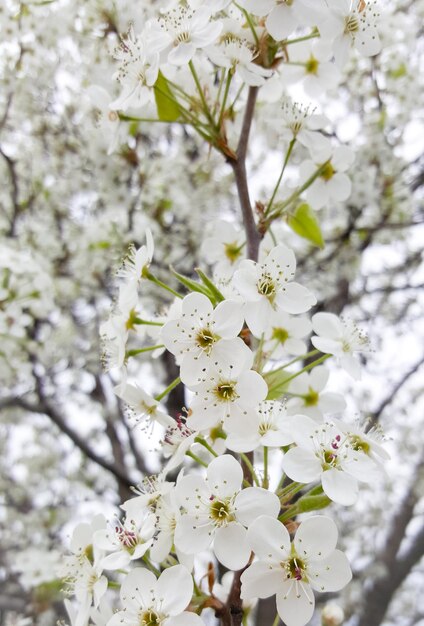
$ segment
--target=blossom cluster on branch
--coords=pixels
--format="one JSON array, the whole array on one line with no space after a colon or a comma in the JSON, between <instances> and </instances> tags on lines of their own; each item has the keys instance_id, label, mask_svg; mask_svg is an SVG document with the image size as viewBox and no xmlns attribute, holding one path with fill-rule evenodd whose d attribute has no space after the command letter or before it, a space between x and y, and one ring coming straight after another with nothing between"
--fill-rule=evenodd
<instances>
[{"instance_id":1,"label":"blossom cluster on branch","mask_svg":"<svg viewBox=\"0 0 424 626\"><path fill-rule=\"evenodd\" d=\"M365 159L353 167L354 151L336 140L328 119L308 107L292 102L285 94L288 85L302 84L305 93L317 99L348 77L359 98L364 90L357 67L346 59L351 47L365 56L378 53L377 16L372 2L194 2L170 3L158 12L153 5L137 15L115 50L117 89L113 97L96 84L87 89L82 108L93 111L103 149L101 157L87 141L101 175L96 203L114 213L122 198L133 206L128 212L128 233L118 218L86 228L78 197L70 204L75 220L63 251L53 236L48 256L34 262L10 246L1 258L3 330L10 335L5 366L21 377L35 375L37 393L50 391L43 381L46 369L35 364L40 346L47 365L57 357L49 353L49 326L59 328L76 354L86 349L82 341L72 346L72 337L49 297L54 293L48 275L50 259L59 260L60 285L53 297L76 303L71 315L83 328L88 318L100 315L91 294L108 266L130 239L136 240L118 274L121 280L112 316L101 328L105 362L118 399L128 405L129 420L162 437L165 470L136 488L137 496L123 503L124 519L106 522L102 517L77 529L62 574L77 603L67 603L72 624L191 624L207 618L211 608L223 623L250 618L255 599L275 595L279 614L287 624L306 623L313 611L313 592L339 590L351 577L347 559L336 549L337 533L328 516L305 516L298 529L297 515L321 510L332 501L346 506L358 502L358 484L376 482L386 453L376 440L351 423L344 396L326 389L332 360L358 381L361 355L368 349L366 337L348 320L323 310L307 314L324 297L309 281L318 251L325 244L320 222L336 212L343 238L345 217L349 236L368 239L367 218L381 214L374 207L356 224L356 211L366 193L380 200L373 181L381 181L384 214L395 219L407 203L393 182L403 166L375 137ZM252 159L263 159L254 134L264 134L271 148L284 146L281 176L268 175L261 201L251 206L244 164L253 112ZM214 222L202 243L203 224L208 221L204 196L216 194L216 205L229 178L215 179L210 170L223 168L222 155L235 174L244 220ZM162 358L176 361L180 374L155 397L136 364L151 355L156 368ZM176 159L174 168L150 156L156 148L174 154L162 128L169 123L186 141L188 160ZM201 172L189 163L199 144L191 141L193 135L217 152ZM22 228L28 243L42 239L50 223L45 214L37 226ZM184 385L185 400L176 415L166 404L170 394ZM199 245L208 267L192 270L193 242ZM23 402L22 408L48 414L50 404L41 393L39 405ZM45 203L55 204L62 190L41 185ZM295 278L299 234L312 250L300 261ZM12 208L11 232L25 209L25 199ZM116 23L105 9L103 29L116 37ZM137 128L141 128L153 151L138 150ZM12 173L19 156L7 146L5 159ZM323 271L320 279L330 293L335 273ZM339 278L355 272L347 252ZM181 182L186 171L195 183L196 194ZM81 291L71 287L69 276L79 276ZM25 343L32 358L20 366ZM376 155L384 155L384 171L378 171ZM75 246L90 252L74 258ZM89 6L79 14L89 23ZM130 435L145 442L137 427ZM173 244L173 227L178 226L178 240ZM151 212L149 220L133 207ZM87 450L98 448L95 436ZM147 226L153 229L157 253ZM107 391L102 405L110 407ZM231 571L220 579L223 566Z\"/></svg>"},{"instance_id":2,"label":"blossom cluster on branch","mask_svg":"<svg viewBox=\"0 0 424 626\"><path fill-rule=\"evenodd\" d=\"M129 405L137 420L164 428L164 451L168 460L162 472L139 487L138 496L123 503L125 519L112 524L100 519L93 526L79 525L73 535L73 555L67 558L62 574L79 602L73 620L77 626L84 626L100 606L109 587L120 588L121 608L107 622L108 626L141 624L188 625L201 624L203 609L212 608L224 624L242 623L244 602L276 595L278 616L289 626L303 626L313 617L314 591L338 591L352 579L347 557L336 548L338 532L330 517L315 515L297 524L296 515L326 508L331 501L352 506L358 498L358 482L372 482L388 453L368 434L330 416L344 405L337 393L319 400L329 372L322 363L332 357L356 379L361 371L353 354L367 349L367 339L351 324L330 313L318 312L309 321L304 315L318 302L307 286L295 282L296 260L292 249L276 240L270 226L283 215L296 217L304 236L313 241L322 238L314 211L332 200L343 201L351 194L350 180L345 173L352 160L348 147L336 146L321 132L326 120L286 101L282 110L290 138L283 167L267 206L257 207L256 219L250 203L245 159L258 89L273 81L270 95L282 86L277 69L290 61L289 45L317 37L337 64L342 66L351 43L364 55L375 55L380 49L373 6L365 3L276 2L246 2L180 3L147 22L139 35L131 29L116 53L121 94L109 106L108 120L118 126L119 120L181 122L190 126L208 143L224 155L234 170L245 231L244 237L222 221L216 236L220 246L211 262L212 277L199 268L197 281L172 269L173 276L189 293L184 296L154 273L154 242L149 230L144 247L131 248L117 276L121 279L115 310L102 329L106 366L120 377L114 392ZM165 350L174 355L181 372L156 398L132 380L128 362L142 354L160 355ZM206 590L195 559L208 554L234 574L227 600L223 602L214 592L214 566L210 571ZM299 186L277 201L280 184L297 142L311 154L299 170ZM144 307L143 288L149 282L175 296L167 311L159 317ZM243 86L249 90L237 147L227 135L227 122L234 114ZM176 386L185 385L186 405L176 417L168 414L161 402ZM296 379L319 372L318 389L296 394ZM316 75L321 61L312 54L304 63L305 71ZM315 349L304 353L305 338L315 332L310 340ZM291 404L280 401L283 394L302 400ZM143 119L127 113L128 109L143 109ZM270 467L279 467L276 486ZM290 366L303 361L305 367L294 371ZM309 417L301 406L316 408ZM287 528L297 529L292 543ZM187 470L187 457L196 463ZM299 29L304 35L290 40Z\"/></svg>"}]
</instances>

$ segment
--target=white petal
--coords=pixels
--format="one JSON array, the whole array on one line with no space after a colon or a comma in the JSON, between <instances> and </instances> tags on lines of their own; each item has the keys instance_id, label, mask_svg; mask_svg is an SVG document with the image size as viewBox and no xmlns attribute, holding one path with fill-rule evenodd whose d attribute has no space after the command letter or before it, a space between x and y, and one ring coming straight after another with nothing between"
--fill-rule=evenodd
<instances>
[{"instance_id":1,"label":"white petal","mask_svg":"<svg viewBox=\"0 0 424 626\"><path fill-rule=\"evenodd\" d=\"M238 570L244 567L247 563L249 559L251 551L247 539L247 531L238 522L232 522L227 526L218 529L215 535L214 546L214 552L219 562L229 569L234 570Z\"/></svg>"},{"instance_id":2,"label":"white petal","mask_svg":"<svg viewBox=\"0 0 424 626\"><path fill-rule=\"evenodd\" d=\"M321 463L312 452L297 447L289 450L283 457L282 466L285 473L293 480L302 483L308 483L318 479L321 473Z\"/></svg>"},{"instance_id":3,"label":"white petal","mask_svg":"<svg viewBox=\"0 0 424 626\"><path fill-rule=\"evenodd\" d=\"M197 509L199 499L208 499L210 495L210 490L205 480L200 475L191 474L182 477L176 484L175 491L177 503L191 513L194 513Z\"/></svg>"},{"instance_id":4,"label":"white petal","mask_svg":"<svg viewBox=\"0 0 424 626\"><path fill-rule=\"evenodd\" d=\"M268 393L268 386L262 376L255 371L249 369L249 371L242 373L239 378L236 386L237 392L240 396L240 403L248 406L253 409L262 401L265 400ZM249 401L246 403L246 398Z\"/></svg>"},{"instance_id":5,"label":"white petal","mask_svg":"<svg viewBox=\"0 0 424 626\"><path fill-rule=\"evenodd\" d=\"M274 309L266 297L260 296L260 301L248 301L244 312L247 325L255 337L261 337L262 333L266 330L268 323L269 316L273 313Z\"/></svg>"},{"instance_id":6,"label":"white petal","mask_svg":"<svg viewBox=\"0 0 424 626\"><path fill-rule=\"evenodd\" d=\"M241 576L241 596L243 599L262 598L266 598L271 596L281 589L281 584L284 579L282 570L276 562L275 568L270 569L269 564L264 562L254 562Z\"/></svg>"},{"instance_id":7,"label":"white petal","mask_svg":"<svg viewBox=\"0 0 424 626\"><path fill-rule=\"evenodd\" d=\"M282 592L277 593L276 597L277 611L281 618L287 626L305 626L310 620L314 612L315 602L313 591L309 585L303 582L298 583L291 580L283 583L283 588Z\"/></svg>"},{"instance_id":8,"label":"white petal","mask_svg":"<svg viewBox=\"0 0 424 626\"><path fill-rule=\"evenodd\" d=\"M317 301L315 295L307 288L295 282L291 282L286 285L283 290L278 292L276 299L277 305L284 311L294 314L303 313L309 310Z\"/></svg>"},{"instance_id":9,"label":"white petal","mask_svg":"<svg viewBox=\"0 0 424 626\"><path fill-rule=\"evenodd\" d=\"M173 65L182 66L188 64L190 60L191 60L195 53L195 46L190 42L188 43L179 43L176 47L172 49L168 55L168 62Z\"/></svg>"},{"instance_id":10,"label":"white petal","mask_svg":"<svg viewBox=\"0 0 424 626\"><path fill-rule=\"evenodd\" d=\"M242 302L226 300L218 304L213 314L213 319L215 323L215 332L224 339L229 339L237 336L242 328L244 319L243 308Z\"/></svg>"},{"instance_id":11,"label":"white petal","mask_svg":"<svg viewBox=\"0 0 424 626\"><path fill-rule=\"evenodd\" d=\"M153 573L144 568L136 568L129 573L122 583L120 595L123 603L128 603L131 605L146 608L150 606L152 598L152 592L155 594L157 582L156 578Z\"/></svg>"},{"instance_id":12,"label":"white petal","mask_svg":"<svg viewBox=\"0 0 424 626\"><path fill-rule=\"evenodd\" d=\"M191 599L193 591L193 581L190 573L183 565L178 565L165 569L160 576L157 582L157 598L163 598L161 605L161 609L165 614L176 615L186 609Z\"/></svg>"},{"instance_id":13,"label":"white petal","mask_svg":"<svg viewBox=\"0 0 424 626\"><path fill-rule=\"evenodd\" d=\"M275 518L266 516L259 516L249 527L247 535L249 544L251 548L259 558L268 561L270 560L278 562L286 558L290 552L290 536L285 526Z\"/></svg>"},{"instance_id":14,"label":"white petal","mask_svg":"<svg viewBox=\"0 0 424 626\"><path fill-rule=\"evenodd\" d=\"M232 455L223 455L213 460L209 465L207 469L208 485L213 493L220 497L226 497L231 496L240 490L243 478L243 471L240 465Z\"/></svg>"},{"instance_id":15,"label":"white petal","mask_svg":"<svg viewBox=\"0 0 424 626\"><path fill-rule=\"evenodd\" d=\"M164 626L206 626L200 616L192 612L185 611L184 612L165 620Z\"/></svg>"},{"instance_id":16,"label":"white petal","mask_svg":"<svg viewBox=\"0 0 424 626\"><path fill-rule=\"evenodd\" d=\"M123 550L119 550L105 557L101 561L101 565L103 569L109 570L109 569L113 570L125 568L131 561L131 557L129 553Z\"/></svg>"},{"instance_id":17,"label":"white petal","mask_svg":"<svg viewBox=\"0 0 424 626\"><path fill-rule=\"evenodd\" d=\"M357 501L358 493L358 484L356 479L352 476L343 471L336 469L331 469L322 473L322 478L321 476L323 490L330 499L340 504L347 506L353 505Z\"/></svg>"},{"instance_id":18,"label":"white petal","mask_svg":"<svg viewBox=\"0 0 424 626\"><path fill-rule=\"evenodd\" d=\"M187 554L195 554L208 548L212 540L212 535L210 534L213 530L212 524L207 524L207 518L198 519L193 515L183 515L177 523L174 537L174 541L179 550Z\"/></svg>"},{"instance_id":19,"label":"white petal","mask_svg":"<svg viewBox=\"0 0 424 626\"><path fill-rule=\"evenodd\" d=\"M326 558L330 553L334 551L337 544L338 532L336 525L331 518L324 516L313 516L301 523L295 535L294 544L298 555L317 560Z\"/></svg>"},{"instance_id":20,"label":"white petal","mask_svg":"<svg viewBox=\"0 0 424 626\"><path fill-rule=\"evenodd\" d=\"M258 275L255 264L253 267L243 267L235 272L233 279L233 284L246 301L259 301L262 297L257 288Z\"/></svg>"},{"instance_id":21,"label":"white petal","mask_svg":"<svg viewBox=\"0 0 424 626\"><path fill-rule=\"evenodd\" d=\"M265 489L254 487L249 487L240 491L235 500L236 519L245 526L249 526L259 516L264 515L276 518L280 510L280 502L278 497L273 493Z\"/></svg>"},{"instance_id":22,"label":"white petal","mask_svg":"<svg viewBox=\"0 0 424 626\"><path fill-rule=\"evenodd\" d=\"M312 316L312 324L314 332L327 338L336 340L340 338L343 333L343 329L342 324L340 320L336 315L329 313L317 313Z\"/></svg>"},{"instance_id":23,"label":"white petal","mask_svg":"<svg viewBox=\"0 0 424 626\"><path fill-rule=\"evenodd\" d=\"M293 17L289 7L284 5L279 5L274 8L269 15L266 21L266 26L269 33L276 41L280 41L288 36L297 26L297 24Z\"/></svg>"},{"instance_id":24,"label":"white petal","mask_svg":"<svg viewBox=\"0 0 424 626\"><path fill-rule=\"evenodd\" d=\"M311 584L316 590L323 592L333 592L338 591L348 584L352 578L352 574L348 559L344 553L338 550L334 550L327 558L322 561L310 562L308 569L308 574L310 578Z\"/></svg>"},{"instance_id":25,"label":"white petal","mask_svg":"<svg viewBox=\"0 0 424 626\"><path fill-rule=\"evenodd\" d=\"M210 300L204 295L200 293L195 292L191 293L184 297L182 304L182 312L183 316L189 319L199 320L202 316L206 317L213 313L213 306Z\"/></svg>"}]
</instances>

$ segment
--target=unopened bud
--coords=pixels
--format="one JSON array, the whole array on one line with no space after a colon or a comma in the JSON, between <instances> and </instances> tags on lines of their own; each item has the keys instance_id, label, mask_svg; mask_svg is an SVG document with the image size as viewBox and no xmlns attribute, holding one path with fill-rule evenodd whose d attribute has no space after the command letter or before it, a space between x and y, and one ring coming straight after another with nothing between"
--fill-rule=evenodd
<instances>
[{"instance_id":1,"label":"unopened bud","mask_svg":"<svg viewBox=\"0 0 424 626\"><path fill-rule=\"evenodd\" d=\"M344 612L342 608L338 605L334 603L329 603L323 608L321 616L322 622L322 626L339 626L343 623L344 619Z\"/></svg>"}]
</instances>

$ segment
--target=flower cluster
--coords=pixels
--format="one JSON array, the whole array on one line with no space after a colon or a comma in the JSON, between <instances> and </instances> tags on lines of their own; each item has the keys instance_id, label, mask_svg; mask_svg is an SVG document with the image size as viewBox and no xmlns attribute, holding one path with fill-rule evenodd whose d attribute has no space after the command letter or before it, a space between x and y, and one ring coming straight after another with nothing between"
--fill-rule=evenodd
<instances>
[{"instance_id":1,"label":"flower cluster","mask_svg":"<svg viewBox=\"0 0 424 626\"><path fill-rule=\"evenodd\" d=\"M337 592L349 582L352 573L346 556L336 548L338 532L332 519L318 514L296 522L297 515L321 510L332 502L351 506L358 498L360 482L374 482L386 452L372 437L338 416L346 407L343 396L325 389L331 373L323 363L331 358L357 380L361 367L353 354L367 350L367 338L350 322L325 311L308 316L318 299L309 287L296 281L295 251L272 233L269 226L282 216L295 232L307 232L306 238L320 246L322 237L314 211L345 201L353 191L347 172L353 161L353 152L345 146L336 146L324 131L328 119L284 98L280 112L281 139L288 144L281 173L268 203L259 205L243 235L234 225L222 220L202 246L209 268L196 270L199 280L171 269L170 275L155 269L153 235L146 229L146 245L131 248L119 272L119 292L112 315L102 326L105 362L115 380L115 393L146 428L159 431L167 461L161 472L136 488L137 496L121 504L126 516L83 531L87 537L68 559L64 574L79 603L77 625L85 626L104 600L107 584L121 592L113 601L117 610L106 625L187 626L204 623L202 612L212 607L218 616L231 611L235 593L247 612L254 600L275 595L278 613L287 626L303 626L311 619L315 606L314 592ZM248 85L250 104L261 86L270 101L286 85L285 67L300 67L312 93L335 85L351 45L364 56L378 53L377 15L371 4L301 0L279 2L272 0L230 2L190 0L172 5L146 21L140 33L131 28L115 53L120 93L110 105L111 112L131 121L181 122L195 131L232 165L240 189L242 136L237 148L233 141L235 112L244 86ZM175 360L179 375L154 397L139 379L134 359L149 354ZM294 149L309 156L298 167L297 188L278 189ZM225 599L215 594L215 562L235 573ZM159 313L150 308L146 295L152 288L173 297ZM185 399L176 414L165 401L177 386ZM289 51L298 39L309 44L297 56ZM247 199L240 195L245 215ZM212 562L205 573L205 560Z\"/></svg>"},{"instance_id":2,"label":"flower cluster","mask_svg":"<svg viewBox=\"0 0 424 626\"><path fill-rule=\"evenodd\" d=\"M104 331L105 350L122 356L113 363L120 381L115 390L141 421L164 430L164 452L169 458L162 472L136 489L138 495L122 504L126 517L90 531L84 526L84 542L73 540L75 556L69 556L65 574L78 600L84 599L84 612L98 605L106 590L105 577L111 572L120 577L123 569L135 565L119 584L122 607L107 624L132 624L136 614L147 624L200 624L202 610L219 599L205 595L192 581L197 558L210 555L234 573L246 568L241 578L241 596L246 602L276 594L278 613L288 626L304 625L312 618L315 591L335 591L345 586L352 575L345 555L336 549L337 529L330 518L318 515L302 521L291 544L286 524L299 513L320 509L332 501L349 506L358 498L358 482L373 482L387 453L370 435L331 416L345 408L342 395L324 391L330 372L322 363L333 356L356 377L358 364L351 355L367 343L355 327L328 313L316 313L310 322L305 315L317 300L308 288L294 281L296 266L294 252L281 243L262 256L261 262L239 259L228 282L226 298L208 276L199 270L200 282L175 274L190 293L183 296L154 276L153 241L149 232L146 245L137 250L132 248L120 271L119 301ZM181 373L161 394L153 397L131 380L130 360L150 350L171 352ZM159 316L143 312L139 294L147 282L176 295L167 313ZM185 384L187 401L179 416L172 417L160 403L177 384ZM289 481L271 490L271 466L279 462ZM177 596L166 586L172 575L181 579L181 595ZM314 330L312 344L318 348L306 354L305 338ZM310 365L294 370L293 364L307 357L314 359ZM216 257L217 266L225 260L226 245ZM145 346L154 337L157 344ZM194 461L198 470L187 464Z\"/></svg>"}]
</instances>

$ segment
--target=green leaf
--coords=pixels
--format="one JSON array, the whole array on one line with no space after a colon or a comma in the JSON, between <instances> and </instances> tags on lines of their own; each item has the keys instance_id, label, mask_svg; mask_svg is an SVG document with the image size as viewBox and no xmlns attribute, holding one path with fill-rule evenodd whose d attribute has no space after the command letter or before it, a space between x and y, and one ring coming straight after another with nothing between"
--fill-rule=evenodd
<instances>
[{"instance_id":1,"label":"green leaf","mask_svg":"<svg viewBox=\"0 0 424 626\"><path fill-rule=\"evenodd\" d=\"M177 120L180 116L180 108L169 86L168 82L162 73L159 72L157 80L154 86L154 92L158 115L158 118L163 121L172 122Z\"/></svg>"},{"instance_id":2,"label":"green leaf","mask_svg":"<svg viewBox=\"0 0 424 626\"><path fill-rule=\"evenodd\" d=\"M303 513L322 509L326 507L331 504L331 500L325 495L307 495L299 499L296 503L299 512Z\"/></svg>"},{"instance_id":3,"label":"green leaf","mask_svg":"<svg viewBox=\"0 0 424 626\"><path fill-rule=\"evenodd\" d=\"M195 268L196 273L197 273L204 284L209 290L214 297L217 303L225 300L225 298L213 282L205 275L203 271L198 268Z\"/></svg>"},{"instance_id":4,"label":"green leaf","mask_svg":"<svg viewBox=\"0 0 424 626\"><path fill-rule=\"evenodd\" d=\"M211 295L209 290L201 284L179 273L175 270L174 270L171 265L170 270L180 283L184 285L189 291L201 293L211 299Z\"/></svg>"},{"instance_id":5,"label":"green leaf","mask_svg":"<svg viewBox=\"0 0 424 626\"><path fill-rule=\"evenodd\" d=\"M286 370L283 370L275 372L269 372L263 375L264 378L267 383L268 387L268 391L267 400L275 400L280 398L287 390L287 385L286 380L292 377L293 373Z\"/></svg>"},{"instance_id":6,"label":"green leaf","mask_svg":"<svg viewBox=\"0 0 424 626\"><path fill-rule=\"evenodd\" d=\"M298 206L293 214L288 217L288 224L293 231L302 237L306 239L318 247L324 248L324 242L318 220L315 213L308 204L304 203Z\"/></svg>"}]
</instances>

